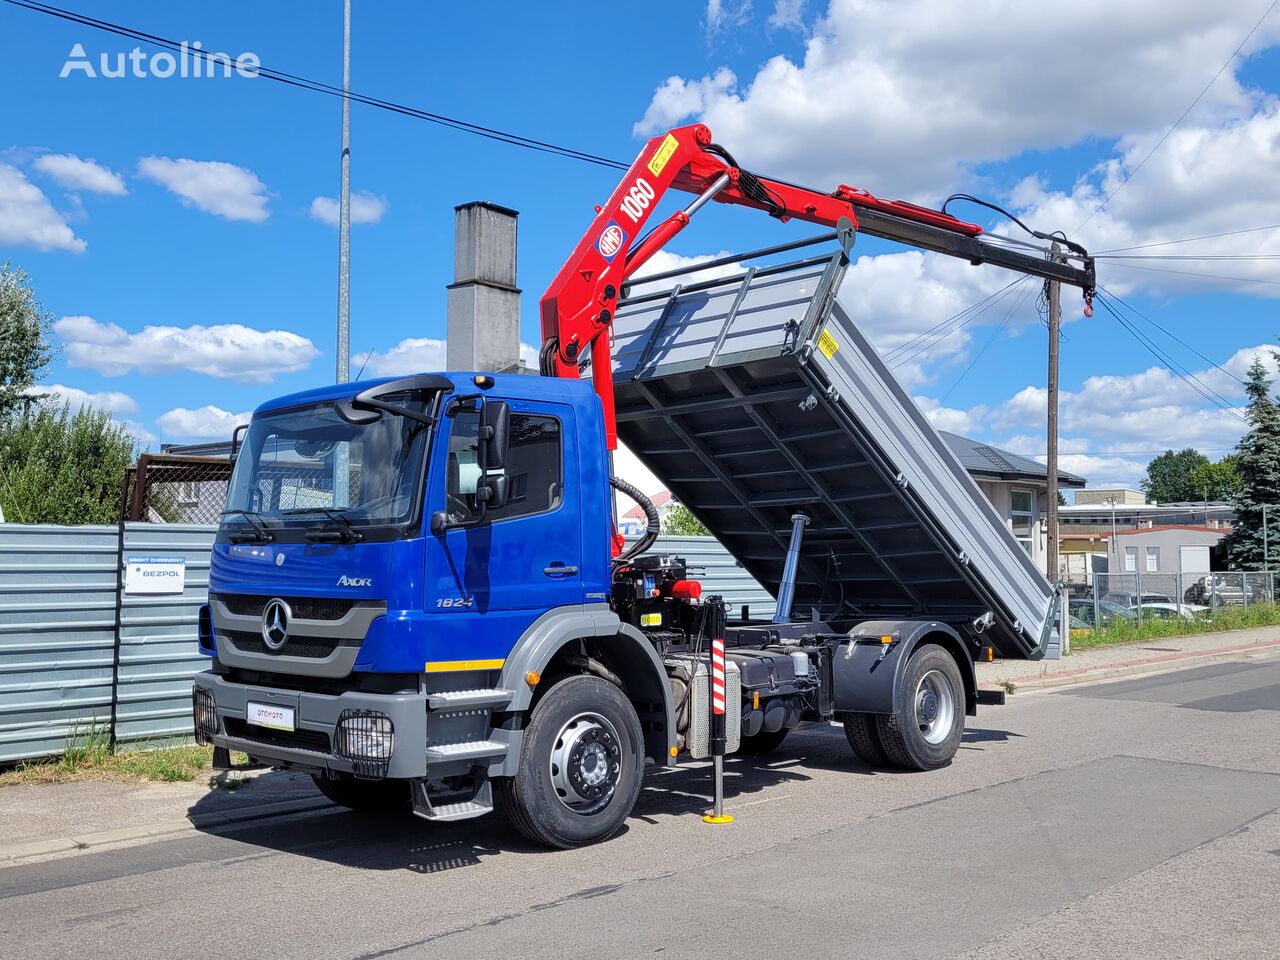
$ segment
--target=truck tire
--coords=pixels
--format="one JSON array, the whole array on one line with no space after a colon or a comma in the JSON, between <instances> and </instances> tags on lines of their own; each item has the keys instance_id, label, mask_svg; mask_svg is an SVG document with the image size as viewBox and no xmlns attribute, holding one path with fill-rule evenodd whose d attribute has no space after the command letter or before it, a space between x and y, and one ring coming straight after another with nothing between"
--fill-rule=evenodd
<instances>
[{"instance_id":1,"label":"truck tire","mask_svg":"<svg viewBox=\"0 0 1280 960\"><path fill-rule=\"evenodd\" d=\"M738 753L749 755L761 755L769 753L778 748L786 738L790 728L784 727L774 732L761 732L754 735L741 737Z\"/></svg>"},{"instance_id":2,"label":"truck tire","mask_svg":"<svg viewBox=\"0 0 1280 960\"><path fill-rule=\"evenodd\" d=\"M958 667L949 653L937 644L925 644L918 647L899 676L896 701L900 704L900 712L890 715L877 715L876 724L883 750L891 764L902 769L920 771L937 769L950 764L963 736L965 703L964 687Z\"/></svg>"},{"instance_id":3,"label":"truck tire","mask_svg":"<svg viewBox=\"0 0 1280 960\"><path fill-rule=\"evenodd\" d=\"M875 715L864 713L852 713L845 715L843 724L846 737L856 756L867 765L877 769L893 766L882 744Z\"/></svg>"},{"instance_id":4,"label":"truck tire","mask_svg":"<svg viewBox=\"0 0 1280 960\"><path fill-rule=\"evenodd\" d=\"M534 842L555 848L566 849L603 841L617 832L628 817L640 792L644 761L642 729L633 706L616 685L595 677L573 676L558 682L535 706L525 731L516 776L498 781L504 807L514 827Z\"/></svg>"},{"instance_id":5,"label":"truck tire","mask_svg":"<svg viewBox=\"0 0 1280 960\"><path fill-rule=\"evenodd\" d=\"M363 780L352 777L344 777L336 779L321 775L313 775L313 780L321 793L332 802L363 814L373 815L408 814L412 809L412 800L408 783L403 780Z\"/></svg>"}]
</instances>

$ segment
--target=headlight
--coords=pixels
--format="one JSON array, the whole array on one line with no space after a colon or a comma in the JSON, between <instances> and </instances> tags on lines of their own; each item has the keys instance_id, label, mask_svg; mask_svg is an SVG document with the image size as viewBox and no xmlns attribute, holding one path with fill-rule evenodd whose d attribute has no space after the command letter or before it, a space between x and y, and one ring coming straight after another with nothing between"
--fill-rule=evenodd
<instances>
[{"instance_id":1,"label":"headlight","mask_svg":"<svg viewBox=\"0 0 1280 960\"><path fill-rule=\"evenodd\" d=\"M336 731L335 754L352 762L355 774L372 778L385 776L394 747L394 728L390 717L380 712L367 710L344 710L339 716Z\"/></svg>"},{"instance_id":2,"label":"headlight","mask_svg":"<svg viewBox=\"0 0 1280 960\"><path fill-rule=\"evenodd\" d=\"M193 689L193 713L195 736L198 743L205 744L209 743L212 737L217 734L219 728L215 701L211 692L205 688L196 685Z\"/></svg>"}]
</instances>

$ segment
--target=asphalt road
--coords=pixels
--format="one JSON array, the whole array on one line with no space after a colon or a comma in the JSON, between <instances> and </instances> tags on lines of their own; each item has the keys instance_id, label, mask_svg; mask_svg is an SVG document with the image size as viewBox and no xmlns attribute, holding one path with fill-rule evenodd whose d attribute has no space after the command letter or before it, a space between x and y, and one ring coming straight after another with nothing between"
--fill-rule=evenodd
<instances>
[{"instance_id":1,"label":"asphalt road","mask_svg":"<svg viewBox=\"0 0 1280 960\"><path fill-rule=\"evenodd\" d=\"M728 805L738 820L725 828L702 824L708 778L701 767L652 774L626 833L603 846L568 852L534 850L498 817L441 828L417 821L375 822L336 812L0 869L0 956L29 958L270 957L560 957L604 959L642 957L1097 958L1265 958L1279 955L1280 913L1280 658L1272 657L1048 693L1015 695L1007 707L983 709L952 766L930 774L875 773L856 763L838 728L805 728L768 759L729 762Z\"/></svg>"}]
</instances>

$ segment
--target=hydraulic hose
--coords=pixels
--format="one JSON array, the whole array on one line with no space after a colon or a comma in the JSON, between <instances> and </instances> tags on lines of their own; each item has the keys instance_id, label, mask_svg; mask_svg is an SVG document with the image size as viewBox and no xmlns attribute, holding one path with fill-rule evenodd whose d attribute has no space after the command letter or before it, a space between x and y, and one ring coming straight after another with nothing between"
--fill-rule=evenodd
<instances>
[{"instance_id":1,"label":"hydraulic hose","mask_svg":"<svg viewBox=\"0 0 1280 960\"><path fill-rule=\"evenodd\" d=\"M637 503L645 513L648 523L644 535L634 544L621 554L615 562L624 562L632 559L648 550L656 540L660 532L660 517L657 509L649 498L642 493L639 489L618 477L610 476L610 485Z\"/></svg>"}]
</instances>

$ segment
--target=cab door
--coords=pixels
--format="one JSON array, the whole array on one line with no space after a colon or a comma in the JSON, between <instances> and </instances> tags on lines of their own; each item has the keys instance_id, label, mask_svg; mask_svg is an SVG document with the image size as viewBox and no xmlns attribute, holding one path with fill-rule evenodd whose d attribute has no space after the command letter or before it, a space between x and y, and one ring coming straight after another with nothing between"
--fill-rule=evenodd
<instances>
[{"instance_id":1,"label":"cab door","mask_svg":"<svg viewBox=\"0 0 1280 960\"><path fill-rule=\"evenodd\" d=\"M480 473L477 452L479 413L465 409L445 417L438 437L427 504L428 514L444 510L449 521L443 533L428 534L426 588L431 657L435 661L502 660L525 629L550 608L583 603L577 434L573 408L560 404L510 401L509 445L505 465L509 493L506 505L485 511L482 520L474 496Z\"/></svg>"}]
</instances>

